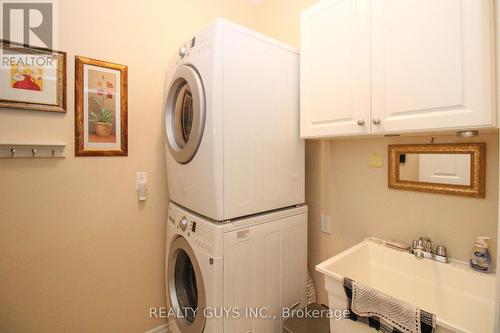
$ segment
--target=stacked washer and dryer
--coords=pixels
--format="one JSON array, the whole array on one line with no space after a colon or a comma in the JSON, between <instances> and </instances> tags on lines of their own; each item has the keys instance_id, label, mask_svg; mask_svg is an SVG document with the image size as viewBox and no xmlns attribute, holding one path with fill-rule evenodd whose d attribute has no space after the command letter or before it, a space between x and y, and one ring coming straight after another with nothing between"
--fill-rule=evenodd
<instances>
[{"instance_id":1,"label":"stacked washer and dryer","mask_svg":"<svg viewBox=\"0 0 500 333\"><path fill-rule=\"evenodd\" d=\"M166 272L167 304L177 315L170 318L171 330L183 333L281 333L281 308L305 305L307 266L307 208L304 204L304 143L299 136L299 60L297 51L282 43L219 18L215 23L183 45L171 63L167 83L166 115L168 188L170 197L166 244Z\"/></svg>"}]
</instances>

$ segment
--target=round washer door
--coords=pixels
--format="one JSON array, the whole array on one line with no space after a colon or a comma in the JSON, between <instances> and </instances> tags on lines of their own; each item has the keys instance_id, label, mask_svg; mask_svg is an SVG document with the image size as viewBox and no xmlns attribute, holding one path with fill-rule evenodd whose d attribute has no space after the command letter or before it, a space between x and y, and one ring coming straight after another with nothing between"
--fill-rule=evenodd
<instances>
[{"instance_id":1,"label":"round washer door","mask_svg":"<svg viewBox=\"0 0 500 333\"><path fill-rule=\"evenodd\" d=\"M174 318L181 333L202 333L205 325L205 318L203 314L206 304L205 289L200 268L193 251L187 240L183 237L179 237L171 244L168 261L167 276L167 285L170 305L175 311L177 315Z\"/></svg>"},{"instance_id":2,"label":"round washer door","mask_svg":"<svg viewBox=\"0 0 500 333\"><path fill-rule=\"evenodd\" d=\"M202 81L198 73L195 68L189 65L183 65L178 67L173 76L168 89L166 108L166 130L168 146L171 154L178 163L185 164L190 162L195 156L201 142L204 130L206 110L205 109L205 94Z\"/></svg>"}]
</instances>

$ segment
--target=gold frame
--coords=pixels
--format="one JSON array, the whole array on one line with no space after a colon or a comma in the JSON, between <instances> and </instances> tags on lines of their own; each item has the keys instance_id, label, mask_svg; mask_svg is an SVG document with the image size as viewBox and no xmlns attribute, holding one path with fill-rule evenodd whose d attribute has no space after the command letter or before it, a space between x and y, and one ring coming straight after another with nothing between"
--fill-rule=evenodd
<instances>
[{"instance_id":1,"label":"gold frame","mask_svg":"<svg viewBox=\"0 0 500 333\"><path fill-rule=\"evenodd\" d=\"M128 68L127 66L80 56L76 56L75 59L75 144L75 156L128 156ZM85 149L84 146L84 88L84 65L88 65L121 71L120 93L121 129L121 149Z\"/></svg>"},{"instance_id":2,"label":"gold frame","mask_svg":"<svg viewBox=\"0 0 500 333\"><path fill-rule=\"evenodd\" d=\"M67 92L66 79L67 81L66 72L66 52L51 50L43 48L31 47L27 45L21 44L6 40L0 40L0 49L8 49L13 50L16 52L31 55L52 55L57 61L57 104L43 104L12 100L0 99L0 108L16 109L51 112L62 113L66 113L67 102L66 100Z\"/></svg>"},{"instance_id":3,"label":"gold frame","mask_svg":"<svg viewBox=\"0 0 500 333\"><path fill-rule=\"evenodd\" d=\"M486 158L486 143L468 143L462 144L419 144L397 145L389 145L388 150L388 187L392 189L405 190L434 193L455 195L478 198L485 198L485 180ZM408 154L412 153L434 153L471 154L471 186L433 183L426 182L406 181L400 180L399 155L402 154Z\"/></svg>"}]
</instances>

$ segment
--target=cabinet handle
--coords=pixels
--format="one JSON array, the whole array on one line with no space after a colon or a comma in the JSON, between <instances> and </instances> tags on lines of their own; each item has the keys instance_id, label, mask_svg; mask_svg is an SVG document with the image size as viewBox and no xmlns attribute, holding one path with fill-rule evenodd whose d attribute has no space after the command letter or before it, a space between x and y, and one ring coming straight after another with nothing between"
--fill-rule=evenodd
<instances>
[{"instance_id":1,"label":"cabinet handle","mask_svg":"<svg viewBox=\"0 0 500 333\"><path fill-rule=\"evenodd\" d=\"M374 120L372 121L374 125L379 125L381 122L382 121L378 118L374 118L376 119L372 119Z\"/></svg>"},{"instance_id":2,"label":"cabinet handle","mask_svg":"<svg viewBox=\"0 0 500 333\"><path fill-rule=\"evenodd\" d=\"M363 120L358 120L357 123L358 126L364 126L365 125L365 121Z\"/></svg>"}]
</instances>

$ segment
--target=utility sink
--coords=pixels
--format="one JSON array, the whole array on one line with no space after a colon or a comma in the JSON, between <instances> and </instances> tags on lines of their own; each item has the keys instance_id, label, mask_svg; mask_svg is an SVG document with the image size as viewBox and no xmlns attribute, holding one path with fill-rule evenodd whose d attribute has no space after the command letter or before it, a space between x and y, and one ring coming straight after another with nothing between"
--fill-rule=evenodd
<instances>
[{"instance_id":1,"label":"utility sink","mask_svg":"<svg viewBox=\"0 0 500 333\"><path fill-rule=\"evenodd\" d=\"M494 324L496 285L496 278L494 274L485 274L473 271L466 263L455 261L445 264L426 259L417 259L410 253L402 252L386 247L383 241L371 239L366 240L316 266L316 270L325 275L325 284L328 294L330 310L342 310L346 308L346 298L343 286L343 278L347 277L397 298L415 305L426 311L436 314L438 333L452 332L467 333L494 333ZM373 332L373 330L350 320L332 320L330 322L331 332L348 333L356 333Z\"/></svg>"}]
</instances>

